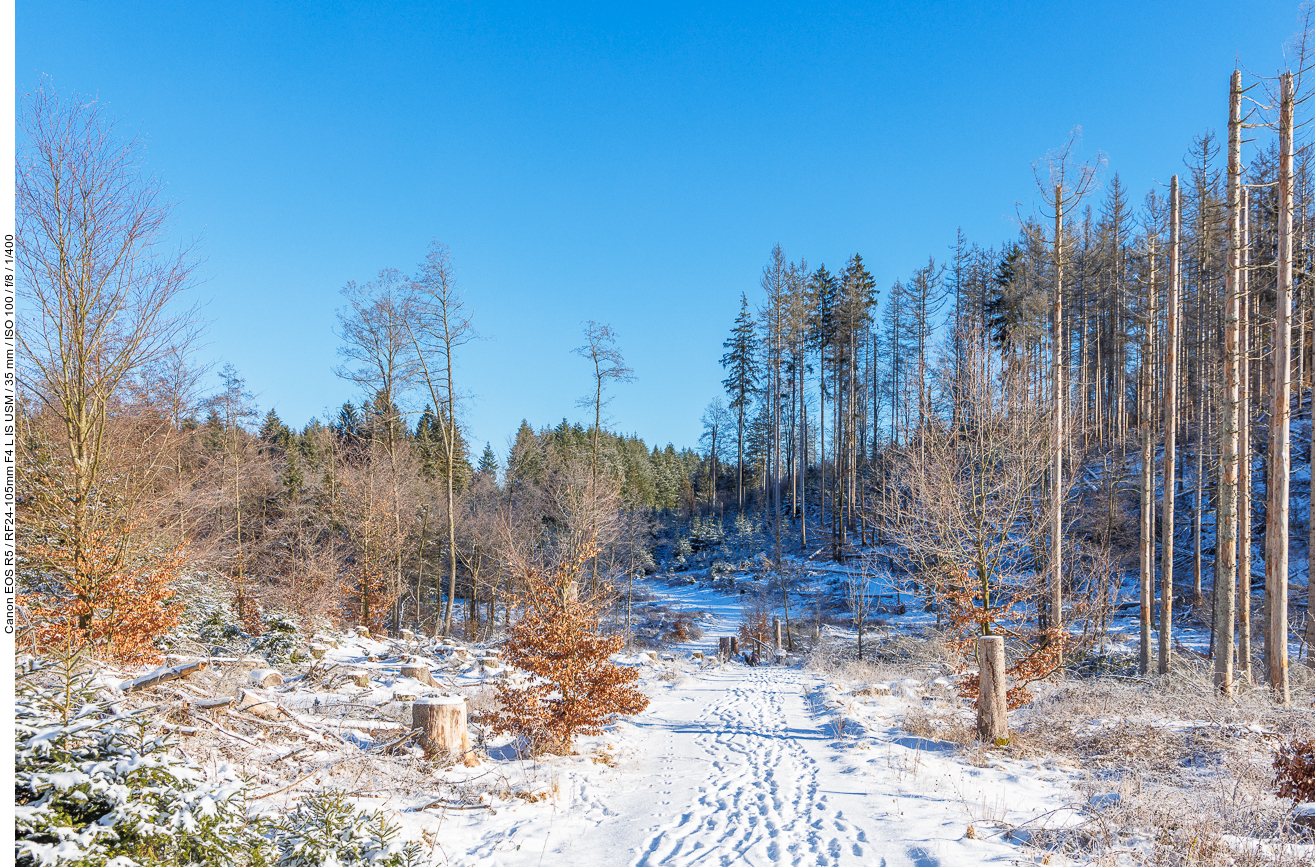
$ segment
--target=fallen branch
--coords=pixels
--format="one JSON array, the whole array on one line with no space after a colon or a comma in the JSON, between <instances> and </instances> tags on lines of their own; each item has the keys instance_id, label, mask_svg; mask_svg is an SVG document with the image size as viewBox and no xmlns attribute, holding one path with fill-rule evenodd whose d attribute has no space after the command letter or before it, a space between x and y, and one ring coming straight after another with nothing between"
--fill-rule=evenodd
<instances>
[{"instance_id":1,"label":"fallen branch","mask_svg":"<svg viewBox=\"0 0 1315 867\"><path fill-rule=\"evenodd\" d=\"M382 747L381 751L385 753L409 740L411 740L424 730L418 728L412 730L402 737Z\"/></svg>"},{"instance_id":2,"label":"fallen branch","mask_svg":"<svg viewBox=\"0 0 1315 867\"><path fill-rule=\"evenodd\" d=\"M215 722L207 717L194 713L188 712L192 718L206 722L217 731L224 735L254 747L260 747L260 744L235 733L224 729Z\"/></svg>"},{"instance_id":3,"label":"fallen branch","mask_svg":"<svg viewBox=\"0 0 1315 867\"><path fill-rule=\"evenodd\" d=\"M485 804L468 805L460 804L455 804L441 800L438 800L421 807L415 808L415 812L421 811L433 808L439 808L457 810L470 810L487 809L492 810L491 805Z\"/></svg>"}]
</instances>

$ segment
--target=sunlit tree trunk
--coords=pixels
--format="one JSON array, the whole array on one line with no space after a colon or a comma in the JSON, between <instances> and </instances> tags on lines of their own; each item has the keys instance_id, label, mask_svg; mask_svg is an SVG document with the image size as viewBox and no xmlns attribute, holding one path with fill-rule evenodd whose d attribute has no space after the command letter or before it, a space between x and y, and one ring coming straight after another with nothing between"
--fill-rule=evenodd
<instances>
[{"instance_id":1,"label":"sunlit tree trunk","mask_svg":"<svg viewBox=\"0 0 1315 867\"><path fill-rule=\"evenodd\" d=\"M1269 449L1270 471L1266 525L1266 593L1267 597L1266 654L1268 679L1277 699L1284 704L1290 703L1287 639L1287 602L1290 472L1290 361L1294 209L1293 183L1294 93L1292 73L1281 75L1281 95L1279 125L1278 216L1278 252L1273 347Z\"/></svg>"},{"instance_id":2,"label":"sunlit tree trunk","mask_svg":"<svg viewBox=\"0 0 1315 867\"><path fill-rule=\"evenodd\" d=\"M1233 638L1237 533L1238 453L1238 423L1240 392L1239 337L1241 270L1241 73L1235 69L1231 79L1227 192L1228 247L1227 284L1224 312L1224 386L1219 434L1220 456L1216 519L1215 596L1214 625L1215 639L1214 686L1225 694L1231 694L1233 674Z\"/></svg>"},{"instance_id":3,"label":"sunlit tree trunk","mask_svg":"<svg viewBox=\"0 0 1315 867\"><path fill-rule=\"evenodd\" d=\"M1166 349L1164 404L1164 453L1161 564L1161 590L1159 616L1159 643L1158 672L1163 675L1169 671L1171 650L1174 561L1175 475L1177 424L1178 344L1181 271L1180 267L1181 199L1178 176L1171 178L1170 193L1170 253L1168 295L1166 309Z\"/></svg>"}]
</instances>

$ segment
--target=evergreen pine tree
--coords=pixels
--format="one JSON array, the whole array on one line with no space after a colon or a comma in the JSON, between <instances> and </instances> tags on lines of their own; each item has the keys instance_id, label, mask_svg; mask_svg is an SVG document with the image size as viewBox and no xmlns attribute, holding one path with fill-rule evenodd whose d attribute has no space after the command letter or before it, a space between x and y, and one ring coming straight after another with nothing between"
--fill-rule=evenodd
<instances>
[{"instance_id":1,"label":"evergreen pine tree","mask_svg":"<svg viewBox=\"0 0 1315 867\"><path fill-rule=\"evenodd\" d=\"M737 452L737 499L739 509L743 510L744 492L744 479L745 416L758 386L759 371L757 366L755 324L746 296L742 293L741 310L735 321L731 335L723 345L728 351L721 358L721 365L728 370L728 376L722 383L730 399L728 408L734 413L736 420Z\"/></svg>"},{"instance_id":2,"label":"evergreen pine tree","mask_svg":"<svg viewBox=\"0 0 1315 867\"><path fill-rule=\"evenodd\" d=\"M479 462L477 472L487 477L492 480L496 479L499 468L499 464L490 444L487 441Z\"/></svg>"}]
</instances>

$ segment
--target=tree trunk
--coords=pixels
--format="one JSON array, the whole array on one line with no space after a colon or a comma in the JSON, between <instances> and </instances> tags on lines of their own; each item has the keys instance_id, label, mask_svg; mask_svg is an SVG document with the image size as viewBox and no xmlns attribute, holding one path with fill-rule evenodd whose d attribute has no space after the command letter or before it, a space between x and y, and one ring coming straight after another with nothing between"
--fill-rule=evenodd
<instances>
[{"instance_id":1,"label":"tree trunk","mask_svg":"<svg viewBox=\"0 0 1315 867\"><path fill-rule=\"evenodd\" d=\"M1291 702L1287 647L1287 604L1290 468L1290 326L1293 280L1293 235L1294 209L1293 180L1294 98L1292 73L1281 75L1281 97L1279 127L1278 218L1278 255L1274 329L1269 448L1271 466L1266 523L1266 588L1268 616L1266 627L1266 653L1269 682L1277 700L1286 705Z\"/></svg>"},{"instance_id":2,"label":"tree trunk","mask_svg":"<svg viewBox=\"0 0 1315 867\"><path fill-rule=\"evenodd\" d=\"M1241 388L1239 429L1240 473L1240 487L1238 517L1238 561L1236 599L1238 624L1237 675L1249 682L1251 678L1250 598L1252 569L1252 476L1254 468L1251 422L1252 384L1253 369L1250 356L1251 336L1251 300L1249 288L1249 196L1244 188L1241 192L1242 252L1240 315L1241 365L1239 380Z\"/></svg>"},{"instance_id":3,"label":"tree trunk","mask_svg":"<svg viewBox=\"0 0 1315 867\"><path fill-rule=\"evenodd\" d=\"M1005 672L1004 639L1000 636L984 636L977 639L977 651L980 675L977 708L977 729L979 740L987 744L1001 745L1008 740L1009 734L1007 711L1007 686Z\"/></svg>"},{"instance_id":4,"label":"tree trunk","mask_svg":"<svg viewBox=\"0 0 1315 867\"><path fill-rule=\"evenodd\" d=\"M1214 620L1215 643L1214 686L1224 694L1231 694L1233 675L1233 643L1237 525L1237 501L1239 468L1238 429L1239 404L1241 391L1239 337L1241 276L1241 73L1235 69L1231 80L1230 98L1227 207L1228 229L1228 267L1224 317L1224 389L1219 437L1221 447L1216 519L1216 542L1214 588L1215 603Z\"/></svg>"},{"instance_id":5,"label":"tree trunk","mask_svg":"<svg viewBox=\"0 0 1315 867\"><path fill-rule=\"evenodd\" d=\"M1170 269L1166 317L1167 326L1164 407L1164 466L1161 562L1161 598L1159 612L1159 639L1158 674L1169 672L1172 634L1173 577L1174 573L1175 469L1177 429L1178 334L1179 322L1181 199L1177 175L1171 178Z\"/></svg>"},{"instance_id":6,"label":"tree trunk","mask_svg":"<svg viewBox=\"0 0 1315 867\"><path fill-rule=\"evenodd\" d=\"M1057 631L1063 628L1062 593L1062 549L1064 478L1065 400L1065 365L1063 309L1063 189L1057 185L1054 192L1055 221L1054 228L1054 284L1052 304L1052 373L1053 453L1051 471L1051 523L1050 558L1049 627Z\"/></svg>"}]
</instances>

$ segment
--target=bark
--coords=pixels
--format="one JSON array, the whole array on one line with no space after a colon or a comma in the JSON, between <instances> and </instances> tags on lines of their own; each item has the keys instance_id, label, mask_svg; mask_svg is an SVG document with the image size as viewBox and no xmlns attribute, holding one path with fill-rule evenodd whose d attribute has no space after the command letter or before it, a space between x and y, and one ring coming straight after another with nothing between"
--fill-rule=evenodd
<instances>
[{"instance_id":1,"label":"bark","mask_svg":"<svg viewBox=\"0 0 1315 867\"><path fill-rule=\"evenodd\" d=\"M1164 466L1161 562L1161 597L1159 613L1159 643L1158 674L1169 672L1172 632L1173 577L1174 573L1175 469L1177 429L1178 334L1179 328L1181 197L1177 175L1171 178L1170 197L1171 218L1170 237L1170 268L1166 317L1167 328L1164 409Z\"/></svg>"},{"instance_id":2,"label":"bark","mask_svg":"<svg viewBox=\"0 0 1315 867\"><path fill-rule=\"evenodd\" d=\"M1229 136L1227 206L1228 212L1228 267L1224 317L1224 388L1219 436L1221 448L1217 502L1217 531L1214 584L1215 606L1214 614L1215 654L1213 683L1223 694L1231 694L1233 686L1233 636L1235 591L1239 457L1238 441L1240 388L1239 332L1241 279L1241 73L1235 69L1231 79Z\"/></svg>"},{"instance_id":3,"label":"bark","mask_svg":"<svg viewBox=\"0 0 1315 867\"><path fill-rule=\"evenodd\" d=\"M1007 712L1007 690L1003 636L984 636L977 639L977 649L980 675L977 708L977 729L979 740L986 743L999 745L1008 740L1009 734Z\"/></svg>"},{"instance_id":4,"label":"bark","mask_svg":"<svg viewBox=\"0 0 1315 867\"><path fill-rule=\"evenodd\" d=\"M1272 377L1269 443L1270 474L1266 523L1266 587L1268 617L1266 625L1266 651L1268 680L1277 700L1286 705L1291 702L1287 647L1287 601L1290 475L1290 374L1294 204L1293 187L1294 93L1292 73L1282 75L1279 129L1278 217L1278 260L1272 359Z\"/></svg>"}]
</instances>

